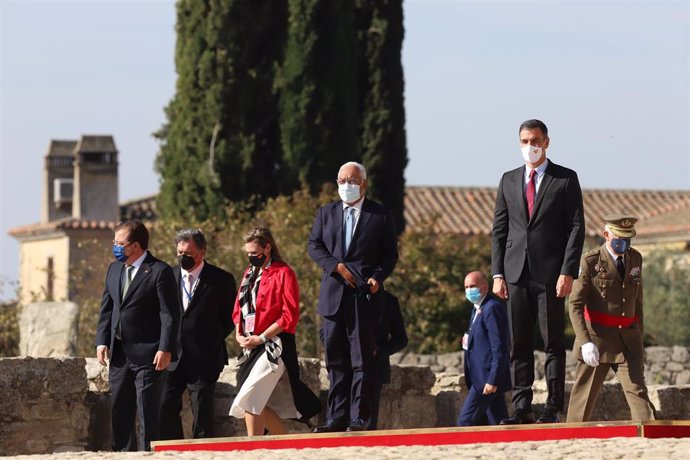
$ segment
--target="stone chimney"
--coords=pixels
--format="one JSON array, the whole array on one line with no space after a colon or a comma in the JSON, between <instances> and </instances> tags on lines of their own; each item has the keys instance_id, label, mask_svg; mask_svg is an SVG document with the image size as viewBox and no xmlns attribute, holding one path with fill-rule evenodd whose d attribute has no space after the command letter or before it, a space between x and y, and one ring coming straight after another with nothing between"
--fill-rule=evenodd
<instances>
[{"instance_id":1,"label":"stone chimney","mask_svg":"<svg viewBox=\"0 0 690 460\"><path fill-rule=\"evenodd\" d=\"M83 135L74 148L74 190L72 212L73 217L84 220L93 220L113 222L118 221L119 216L118 193L118 173L117 150L112 136Z\"/></svg>"},{"instance_id":2,"label":"stone chimney","mask_svg":"<svg viewBox=\"0 0 690 460\"><path fill-rule=\"evenodd\" d=\"M46 223L63 218L72 217L74 165L73 167L74 151L77 141L67 140L51 140L45 157L44 166L44 186L41 213L41 222Z\"/></svg>"}]
</instances>

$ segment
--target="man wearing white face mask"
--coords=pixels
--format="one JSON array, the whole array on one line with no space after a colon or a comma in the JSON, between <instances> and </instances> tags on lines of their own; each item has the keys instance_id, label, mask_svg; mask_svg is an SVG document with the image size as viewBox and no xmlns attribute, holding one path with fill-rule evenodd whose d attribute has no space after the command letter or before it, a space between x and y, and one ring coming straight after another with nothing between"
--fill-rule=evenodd
<instances>
[{"instance_id":1,"label":"man wearing white face mask","mask_svg":"<svg viewBox=\"0 0 690 460\"><path fill-rule=\"evenodd\" d=\"M503 175L497 191L493 231L492 256L493 292L499 297L508 301L512 343L511 357L514 415L502 421L502 424L534 423L532 408L532 386L534 379L534 345L532 341L534 327L537 322L546 355L545 371L548 393L545 409L536 423L554 423L559 421L559 412L563 412L565 371L564 298L570 293L574 279L578 277L578 265L583 246L585 229L582 196L577 174L571 170L555 164L546 158L546 151L550 143L547 127L540 120L527 120L521 124L519 131L520 144L524 165Z\"/></svg>"},{"instance_id":2,"label":"man wearing white face mask","mask_svg":"<svg viewBox=\"0 0 690 460\"><path fill-rule=\"evenodd\" d=\"M361 164L350 162L341 166L337 179L340 199L319 209L308 242L308 254L323 270L319 298L318 311L322 318L325 359L330 385L328 396L327 423L316 428L315 432L361 431L366 429L371 410L371 398L375 383L375 329L384 299L382 285L394 269L398 259L396 230L391 212L380 204L365 198L367 183L366 169Z\"/></svg>"},{"instance_id":3,"label":"man wearing white face mask","mask_svg":"<svg viewBox=\"0 0 690 460\"><path fill-rule=\"evenodd\" d=\"M623 388L633 420L655 420L655 409L649 399L644 379L643 321L642 255L630 246L630 239L636 235L634 227L637 218L623 215L605 216L606 225L603 234L605 242L602 246L583 255L580 264L580 276L574 284L569 307L570 317L576 336L573 352L578 361L576 376L569 402L567 417L568 422L590 421L600 391L609 369L614 369Z\"/></svg>"}]
</instances>

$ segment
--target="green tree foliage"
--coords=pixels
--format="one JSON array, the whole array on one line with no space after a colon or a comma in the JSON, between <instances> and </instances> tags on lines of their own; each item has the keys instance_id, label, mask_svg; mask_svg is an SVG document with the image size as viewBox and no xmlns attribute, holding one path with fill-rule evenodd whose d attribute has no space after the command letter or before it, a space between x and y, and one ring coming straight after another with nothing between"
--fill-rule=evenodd
<instances>
[{"instance_id":1,"label":"green tree foliage","mask_svg":"<svg viewBox=\"0 0 690 460\"><path fill-rule=\"evenodd\" d=\"M281 156L277 99L274 89L274 74L281 57L285 39L286 1L262 0L180 0L177 4L177 27L176 66L178 77L175 96L166 109L167 122L156 135L162 142L155 166L162 179L157 205L162 217L201 220L221 215L228 200L239 201L254 195L264 198L278 194L281 174Z\"/></svg>"},{"instance_id":2,"label":"green tree foliage","mask_svg":"<svg viewBox=\"0 0 690 460\"><path fill-rule=\"evenodd\" d=\"M401 59L401 52L404 35L402 0L389 0L374 2L367 0L357 0L358 79L360 91L360 132L362 159L368 170L369 178L369 196L380 201L392 210L395 219L398 232L404 231L403 202L405 185L404 174L407 162L404 102L404 80Z\"/></svg>"},{"instance_id":3,"label":"green tree foliage","mask_svg":"<svg viewBox=\"0 0 690 460\"><path fill-rule=\"evenodd\" d=\"M645 335L648 342L664 346L690 346L690 291L690 267L685 259L673 253L666 251L658 251L645 257L642 270L644 293L644 313Z\"/></svg>"},{"instance_id":4,"label":"green tree foliage","mask_svg":"<svg viewBox=\"0 0 690 460\"><path fill-rule=\"evenodd\" d=\"M312 191L318 191L323 183L335 180L339 166L350 160L359 161L361 156L358 139L358 122L356 64L356 39L354 27L354 3L350 0L288 0L289 7L288 30L284 61L275 84L280 94L280 116L281 136L285 162L291 172L291 187L298 187L302 184L309 184Z\"/></svg>"},{"instance_id":5,"label":"green tree foliage","mask_svg":"<svg viewBox=\"0 0 690 460\"><path fill-rule=\"evenodd\" d=\"M459 351L460 347L459 342L463 334L467 330L471 305L464 297L464 277L471 271L478 270L490 277L491 253L490 238L486 236L460 237L454 234L433 232L431 221L425 230L418 232L407 231L400 238L400 259L394 272L386 285L386 289L398 296L405 321L410 342L408 350L423 353L435 353Z\"/></svg>"},{"instance_id":6,"label":"green tree foliage","mask_svg":"<svg viewBox=\"0 0 690 460\"><path fill-rule=\"evenodd\" d=\"M403 35L401 0L374 2L344 0L180 0L177 5L176 94L166 109L167 122L156 135L162 144L155 166L162 179L157 208L165 219L205 220L220 217L229 203L257 197L256 205L280 194L289 194L306 184L316 194L324 183L334 181L339 165L351 160L363 162L370 171L370 195L392 208L400 232L403 227L404 170L407 163L404 126L403 79L400 57Z\"/></svg>"},{"instance_id":7,"label":"green tree foliage","mask_svg":"<svg viewBox=\"0 0 690 460\"><path fill-rule=\"evenodd\" d=\"M9 302L5 303L0 303L0 357L12 357L19 355L19 329L18 325L19 317L19 308L16 302Z\"/></svg>"}]
</instances>

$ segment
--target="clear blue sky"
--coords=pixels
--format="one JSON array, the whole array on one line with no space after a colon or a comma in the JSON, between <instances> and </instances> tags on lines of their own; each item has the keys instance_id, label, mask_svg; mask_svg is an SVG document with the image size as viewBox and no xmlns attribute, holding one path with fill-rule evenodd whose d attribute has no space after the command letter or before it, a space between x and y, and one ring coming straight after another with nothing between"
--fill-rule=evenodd
<instances>
[{"instance_id":1,"label":"clear blue sky","mask_svg":"<svg viewBox=\"0 0 690 460\"><path fill-rule=\"evenodd\" d=\"M548 124L551 136L549 159L577 170L584 188L690 189L690 1L475 1L406 0L403 60L406 82L406 106L409 161L405 179L412 185L496 186L502 172L521 164L516 128L523 119L538 117ZM6 234L10 228L39 221L43 159L50 139L76 139L82 134L113 134L119 151L121 200L156 193L159 183L152 166L158 147L151 135L164 122L163 109L174 93L175 10L173 1L0 1L0 280L17 279L18 244Z\"/></svg>"}]
</instances>

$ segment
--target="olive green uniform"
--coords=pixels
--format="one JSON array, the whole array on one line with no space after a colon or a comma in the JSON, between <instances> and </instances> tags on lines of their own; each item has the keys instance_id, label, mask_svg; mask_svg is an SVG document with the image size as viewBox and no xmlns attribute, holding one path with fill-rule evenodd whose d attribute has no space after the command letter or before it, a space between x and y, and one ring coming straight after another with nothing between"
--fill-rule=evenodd
<instances>
[{"instance_id":1,"label":"olive green uniform","mask_svg":"<svg viewBox=\"0 0 690 460\"><path fill-rule=\"evenodd\" d=\"M573 352L578 361L576 372L576 380L571 392L566 422L589 421L600 391L609 369L613 368L623 388L633 420L655 420L655 409L649 399L644 380L643 314L642 302L643 296L641 271L642 267L642 256L634 248L629 248L624 255L625 276L622 280L615 263L605 243L599 248L585 253L581 258L579 278L575 280L569 303L569 314L576 336ZM594 343L600 352L600 364L596 367L589 366L582 361L581 346L588 342ZM601 317L614 322L636 317L632 325L604 326ZM588 309L591 320L585 319L585 305Z\"/></svg>"}]
</instances>

